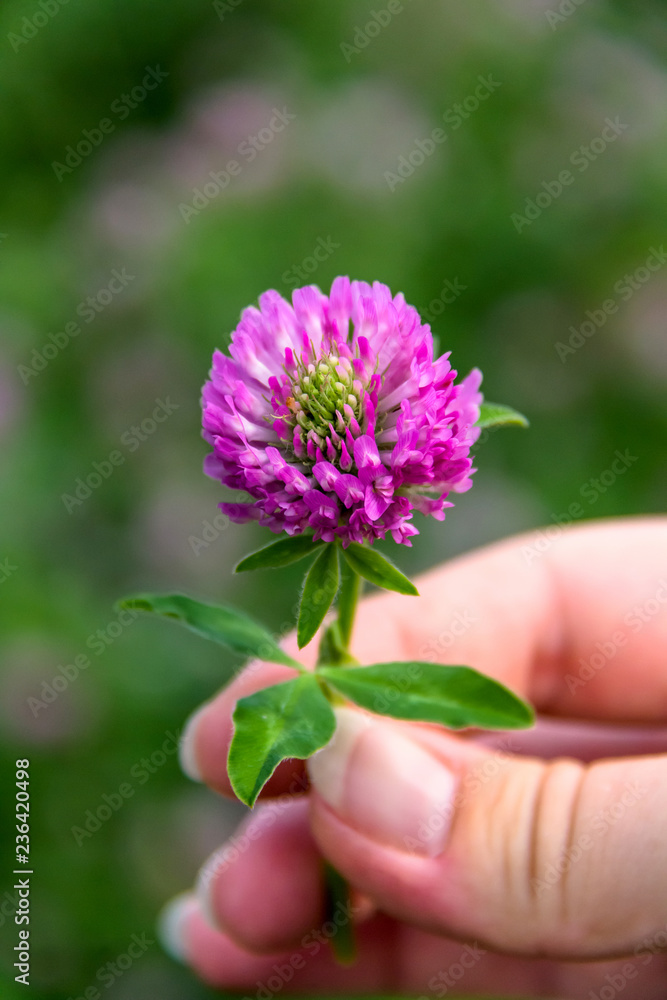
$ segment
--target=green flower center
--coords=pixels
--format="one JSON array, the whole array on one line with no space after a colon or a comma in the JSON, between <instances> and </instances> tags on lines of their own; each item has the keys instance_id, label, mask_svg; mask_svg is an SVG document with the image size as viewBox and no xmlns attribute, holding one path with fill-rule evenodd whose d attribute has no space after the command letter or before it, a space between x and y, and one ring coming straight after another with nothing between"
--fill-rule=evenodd
<instances>
[{"instance_id":1,"label":"green flower center","mask_svg":"<svg viewBox=\"0 0 667 1000\"><path fill-rule=\"evenodd\" d=\"M349 359L332 354L321 356L316 362L305 365L299 361L296 373L292 376L292 398L287 402L292 415L289 423L295 428L299 428L298 434L303 450L302 460L308 461L305 454L309 441L322 450L326 457L337 462L346 430L355 420L360 426L364 418L363 396L364 384L357 377L353 366Z\"/></svg>"}]
</instances>

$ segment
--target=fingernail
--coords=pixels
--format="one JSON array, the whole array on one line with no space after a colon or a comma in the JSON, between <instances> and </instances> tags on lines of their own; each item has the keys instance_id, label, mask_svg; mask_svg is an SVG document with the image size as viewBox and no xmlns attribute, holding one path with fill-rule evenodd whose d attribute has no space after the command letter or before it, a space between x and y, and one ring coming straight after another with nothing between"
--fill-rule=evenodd
<instances>
[{"instance_id":1,"label":"fingernail","mask_svg":"<svg viewBox=\"0 0 667 1000\"><path fill-rule=\"evenodd\" d=\"M349 759L362 733L366 731L372 723L368 716L356 711L345 708L336 708L335 713L337 721L335 733L329 744L309 759L307 766L308 772L320 795L337 811L341 808L344 797L344 784L347 772Z\"/></svg>"},{"instance_id":2,"label":"fingernail","mask_svg":"<svg viewBox=\"0 0 667 1000\"><path fill-rule=\"evenodd\" d=\"M342 820L360 832L387 845L409 852L434 857L441 853L445 846L451 822L458 780L453 771L415 742L392 726L348 708L336 709L337 729L331 742L308 761L308 768L314 788Z\"/></svg>"},{"instance_id":3,"label":"fingernail","mask_svg":"<svg viewBox=\"0 0 667 1000\"><path fill-rule=\"evenodd\" d=\"M191 893L183 893L169 901L159 915L157 925L157 934L163 949L176 961L184 964L187 960L187 950L185 944L185 929L190 916L196 909L197 904Z\"/></svg>"},{"instance_id":4,"label":"fingernail","mask_svg":"<svg viewBox=\"0 0 667 1000\"><path fill-rule=\"evenodd\" d=\"M179 759L181 768L185 775L195 782L202 782L202 777L196 755L196 735L200 720L209 704L205 704L197 709L187 720L179 744Z\"/></svg>"},{"instance_id":5,"label":"fingernail","mask_svg":"<svg viewBox=\"0 0 667 1000\"><path fill-rule=\"evenodd\" d=\"M195 890L197 901L203 916L207 923L212 927L220 929L220 922L216 915L213 902L214 886L217 878L229 865L232 848L226 843L212 854L201 868L198 875Z\"/></svg>"}]
</instances>

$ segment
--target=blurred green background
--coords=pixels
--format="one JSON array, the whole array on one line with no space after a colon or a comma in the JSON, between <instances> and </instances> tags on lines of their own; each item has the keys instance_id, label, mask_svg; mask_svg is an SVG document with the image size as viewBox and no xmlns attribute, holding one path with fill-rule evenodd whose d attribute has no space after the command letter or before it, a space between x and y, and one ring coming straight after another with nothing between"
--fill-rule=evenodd
<instances>
[{"instance_id":1,"label":"blurred green background","mask_svg":"<svg viewBox=\"0 0 667 1000\"><path fill-rule=\"evenodd\" d=\"M0 11L0 566L0 725L3 783L0 900L2 997L25 995L13 982L12 777L15 759L30 758L32 805L32 995L57 1000L79 995L137 934L153 934L155 914L170 896L190 885L202 860L230 833L241 811L183 778L172 750L187 714L218 687L220 651L166 625L145 620L119 625L112 602L135 589L185 589L204 598L231 598L278 629L289 619L299 572L284 571L275 590L268 575L233 580L229 570L241 554L267 539L253 526L219 531L214 523L222 490L202 475L199 396L214 346L224 347L242 308L270 286L284 292L312 280L326 290L336 274L384 281L423 311L460 373L479 365L488 398L513 405L531 417L532 429L492 435L480 451L475 486L439 524L420 521L421 540L395 557L410 572L509 533L551 523L576 503L579 518L664 510L667 270L660 256L667 231L667 22L659 2L564 4L517 0L405 0L392 16L384 3L158 0L5 0ZM154 945L102 994L120 998L204 998L212 995ZM77 834L88 819L127 782L133 793L90 836ZM636 460L619 477L605 472L626 448ZM287 112L283 130L266 132L276 109ZM242 169L226 183L224 171L234 158Z\"/></svg>"}]
</instances>

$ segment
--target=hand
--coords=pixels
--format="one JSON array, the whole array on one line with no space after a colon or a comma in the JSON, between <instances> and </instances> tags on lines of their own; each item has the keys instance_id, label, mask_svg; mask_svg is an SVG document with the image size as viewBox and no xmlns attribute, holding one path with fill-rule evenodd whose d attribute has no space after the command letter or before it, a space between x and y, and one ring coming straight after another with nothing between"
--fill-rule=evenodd
<instances>
[{"instance_id":1,"label":"hand","mask_svg":"<svg viewBox=\"0 0 667 1000\"><path fill-rule=\"evenodd\" d=\"M419 599L381 593L362 602L351 647L361 662L418 659L470 665L498 679L532 702L545 719L531 733L457 736L435 726L394 721L350 708L338 709L339 725L333 742L307 764L314 790L306 797L303 764L284 761L265 789L262 803L242 826L234 856L223 848L204 868L198 896L181 896L168 910L162 926L172 949L212 985L265 997L283 991L417 992L431 997L479 992L577 998L664 1000L667 972L667 818L667 518L604 521L555 532L548 545L529 534L483 549L429 573L419 581ZM232 795L225 769L233 706L237 698L294 675L285 667L254 664L192 718L184 744L184 769L223 794ZM320 864L322 854L354 885L359 960L350 968L337 967L326 941Z\"/></svg>"}]
</instances>

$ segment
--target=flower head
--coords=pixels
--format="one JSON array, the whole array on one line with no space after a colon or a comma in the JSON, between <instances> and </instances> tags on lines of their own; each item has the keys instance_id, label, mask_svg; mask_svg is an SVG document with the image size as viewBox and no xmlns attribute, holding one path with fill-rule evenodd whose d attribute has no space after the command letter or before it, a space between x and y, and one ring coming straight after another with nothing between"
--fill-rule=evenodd
<instances>
[{"instance_id":1,"label":"flower head","mask_svg":"<svg viewBox=\"0 0 667 1000\"><path fill-rule=\"evenodd\" d=\"M327 297L315 285L294 290L291 305L274 290L261 295L258 308L246 308L231 338L230 358L216 350L210 379L203 389L203 436L215 449L205 460L205 472L228 487L248 493L253 502L219 504L234 522L253 520L291 535L313 529L315 539L372 542L391 532L394 541L408 545L418 529L411 523L414 509L443 520L449 491L462 492L471 486L470 448L478 436L481 373L475 369L458 384L447 353L434 360L431 330L400 294L393 297L387 285L336 278Z\"/></svg>"}]
</instances>

